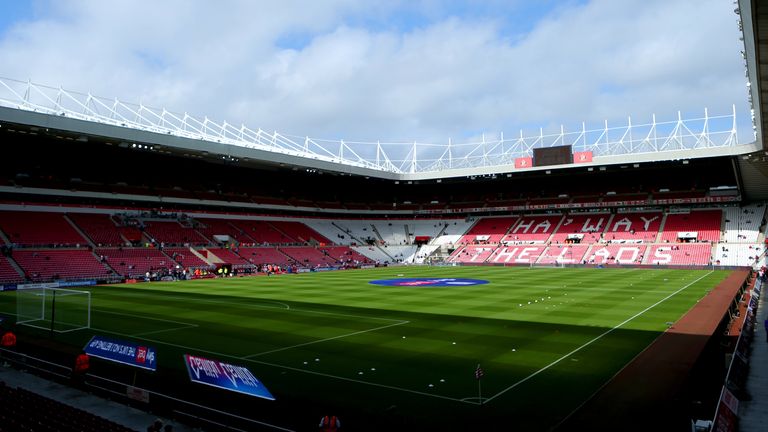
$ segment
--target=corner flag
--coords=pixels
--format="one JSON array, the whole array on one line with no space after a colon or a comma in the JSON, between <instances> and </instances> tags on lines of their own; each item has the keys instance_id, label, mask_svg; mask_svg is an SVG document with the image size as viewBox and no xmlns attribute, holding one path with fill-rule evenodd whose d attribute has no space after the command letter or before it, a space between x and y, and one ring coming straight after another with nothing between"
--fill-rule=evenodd
<instances>
[{"instance_id":1,"label":"corner flag","mask_svg":"<svg viewBox=\"0 0 768 432\"><path fill-rule=\"evenodd\" d=\"M481 369L480 364L478 364L478 365L475 372L475 377L478 381L479 380L484 376L484 372L482 368Z\"/></svg>"}]
</instances>

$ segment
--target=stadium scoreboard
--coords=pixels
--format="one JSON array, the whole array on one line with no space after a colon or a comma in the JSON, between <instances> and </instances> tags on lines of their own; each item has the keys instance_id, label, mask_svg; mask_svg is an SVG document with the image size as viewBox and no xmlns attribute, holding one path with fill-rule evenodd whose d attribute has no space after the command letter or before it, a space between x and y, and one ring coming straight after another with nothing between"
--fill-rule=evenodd
<instances>
[{"instance_id":1,"label":"stadium scoreboard","mask_svg":"<svg viewBox=\"0 0 768 432\"><path fill-rule=\"evenodd\" d=\"M533 149L533 166L539 167L537 166L561 165L574 163L573 162L572 146L568 145L566 146L562 146L543 148L537 148Z\"/></svg>"}]
</instances>

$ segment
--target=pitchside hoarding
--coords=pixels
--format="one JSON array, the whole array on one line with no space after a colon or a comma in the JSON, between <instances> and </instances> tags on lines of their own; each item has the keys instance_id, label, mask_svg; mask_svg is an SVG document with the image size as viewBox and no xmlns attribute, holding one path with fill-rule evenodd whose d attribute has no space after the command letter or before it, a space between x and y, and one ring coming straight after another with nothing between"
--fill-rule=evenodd
<instances>
[{"instance_id":1,"label":"pitchside hoarding","mask_svg":"<svg viewBox=\"0 0 768 432\"><path fill-rule=\"evenodd\" d=\"M89 342L85 346L84 351L90 356L145 369L155 371L156 369L156 350L151 347L142 346L132 343L99 336L93 336Z\"/></svg>"},{"instance_id":2,"label":"pitchside hoarding","mask_svg":"<svg viewBox=\"0 0 768 432\"><path fill-rule=\"evenodd\" d=\"M271 400L275 400L274 396L267 389L247 368L226 363L216 360L212 360L186 354L184 358L191 381L197 383Z\"/></svg>"}]
</instances>

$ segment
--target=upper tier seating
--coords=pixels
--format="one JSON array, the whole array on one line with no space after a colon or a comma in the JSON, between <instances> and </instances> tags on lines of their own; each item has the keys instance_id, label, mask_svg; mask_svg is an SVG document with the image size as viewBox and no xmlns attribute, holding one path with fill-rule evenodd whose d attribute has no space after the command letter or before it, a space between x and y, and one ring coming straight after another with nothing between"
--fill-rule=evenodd
<instances>
[{"instance_id":1,"label":"upper tier seating","mask_svg":"<svg viewBox=\"0 0 768 432\"><path fill-rule=\"evenodd\" d=\"M36 282L62 279L67 280L91 278L97 279L109 276L112 272L93 255L89 250L81 249L52 249L39 250L22 249L13 251L13 258L25 272L30 280Z\"/></svg>"},{"instance_id":2,"label":"upper tier seating","mask_svg":"<svg viewBox=\"0 0 768 432\"><path fill-rule=\"evenodd\" d=\"M553 243L565 243L569 236L582 236L580 242L588 244L597 242L601 239L601 234L606 228L611 217L610 214L606 213L602 214L565 215L559 227L550 240Z\"/></svg>"},{"instance_id":3,"label":"upper tier seating","mask_svg":"<svg viewBox=\"0 0 768 432\"><path fill-rule=\"evenodd\" d=\"M28 212L8 211L0 211L0 227L12 244L27 246L66 245L84 245L88 242L74 229L61 213Z\"/></svg>"},{"instance_id":4,"label":"upper tier seating","mask_svg":"<svg viewBox=\"0 0 768 432\"><path fill-rule=\"evenodd\" d=\"M761 205L753 205L742 207L729 207L725 209L725 223L724 240L729 243L756 243L758 239L759 229L765 216L765 206Z\"/></svg>"},{"instance_id":5,"label":"upper tier seating","mask_svg":"<svg viewBox=\"0 0 768 432\"><path fill-rule=\"evenodd\" d=\"M110 215L102 214L69 213L68 216L92 241L96 246L120 246L126 244L126 240L124 240L120 233L120 229L111 218Z\"/></svg>"},{"instance_id":6,"label":"upper tier seating","mask_svg":"<svg viewBox=\"0 0 768 432\"><path fill-rule=\"evenodd\" d=\"M275 230L285 233L289 237L303 243L307 243L313 240L320 243L327 244L332 244L333 242L310 227L300 222L286 221L271 221L270 223Z\"/></svg>"},{"instance_id":7,"label":"upper tier seating","mask_svg":"<svg viewBox=\"0 0 768 432\"><path fill-rule=\"evenodd\" d=\"M0 284L6 284L23 282L25 277L22 277L10 263L5 256L0 255Z\"/></svg>"},{"instance_id":8,"label":"upper tier seating","mask_svg":"<svg viewBox=\"0 0 768 432\"><path fill-rule=\"evenodd\" d=\"M514 225L507 235L503 237L503 242L509 244L521 244L542 243L547 241L555 230L563 217L559 215L555 216L525 216L520 218Z\"/></svg>"},{"instance_id":9,"label":"upper tier seating","mask_svg":"<svg viewBox=\"0 0 768 432\"><path fill-rule=\"evenodd\" d=\"M272 226L269 221L247 220L233 220L231 223L242 230L258 244L288 244L297 243L298 240L275 229Z\"/></svg>"},{"instance_id":10,"label":"upper tier seating","mask_svg":"<svg viewBox=\"0 0 768 432\"><path fill-rule=\"evenodd\" d=\"M485 217L479 219L472 227L459 241L462 244L471 244L475 243L492 244L498 244L510 228L518 221L518 217Z\"/></svg>"},{"instance_id":11,"label":"upper tier seating","mask_svg":"<svg viewBox=\"0 0 768 432\"><path fill-rule=\"evenodd\" d=\"M106 262L119 274L129 277L141 277L150 272L160 269L174 269L177 263L157 249L151 248L103 248L97 250L96 253L106 257Z\"/></svg>"},{"instance_id":12,"label":"upper tier seating","mask_svg":"<svg viewBox=\"0 0 768 432\"><path fill-rule=\"evenodd\" d=\"M663 214L659 212L649 212L645 213L619 213L615 214L603 235L604 241L613 242L621 242L638 243L636 242L650 243L655 242L663 218Z\"/></svg>"},{"instance_id":13,"label":"upper tier seating","mask_svg":"<svg viewBox=\"0 0 768 432\"><path fill-rule=\"evenodd\" d=\"M715 242L719 241L721 229L722 217L722 210L703 210L701 211L692 211L689 213L669 213L666 218L661 239L663 241L674 242L678 241L678 232L697 232L697 241L708 241Z\"/></svg>"},{"instance_id":14,"label":"upper tier seating","mask_svg":"<svg viewBox=\"0 0 768 432\"><path fill-rule=\"evenodd\" d=\"M198 228L198 231L212 241L216 242L214 235L228 235L242 245L250 244L254 244L256 241L245 233L243 230L233 225L230 220L218 219L198 218L200 219L196 219L202 226Z\"/></svg>"},{"instance_id":15,"label":"upper tier seating","mask_svg":"<svg viewBox=\"0 0 768 432\"><path fill-rule=\"evenodd\" d=\"M145 222L145 232L158 243L164 243L167 245L175 244L180 245L190 244L195 245L209 244L207 239L192 228L182 226L176 221L167 222L163 221L153 221L149 222Z\"/></svg>"}]
</instances>

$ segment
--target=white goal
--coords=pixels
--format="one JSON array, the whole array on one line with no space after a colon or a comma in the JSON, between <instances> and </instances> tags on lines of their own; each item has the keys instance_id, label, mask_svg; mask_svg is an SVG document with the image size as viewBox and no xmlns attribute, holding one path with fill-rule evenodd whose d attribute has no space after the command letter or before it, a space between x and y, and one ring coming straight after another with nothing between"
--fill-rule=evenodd
<instances>
[{"instance_id":1,"label":"white goal","mask_svg":"<svg viewBox=\"0 0 768 432\"><path fill-rule=\"evenodd\" d=\"M565 268L565 264L560 260L555 257L542 255L542 256L532 259L528 266L531 268Z\"/></svg>"},{"instance_id":2,"label":"white goal","mask_svg":"<svg viewBox=\"0 0 768 432\"><path fill-rule=\"evenodd\" d=\"M29 326L61 333L90 328L91 314L91 292L59 288L25 288L16 291L17 323Z\"/></svg>"}]
</instances>

